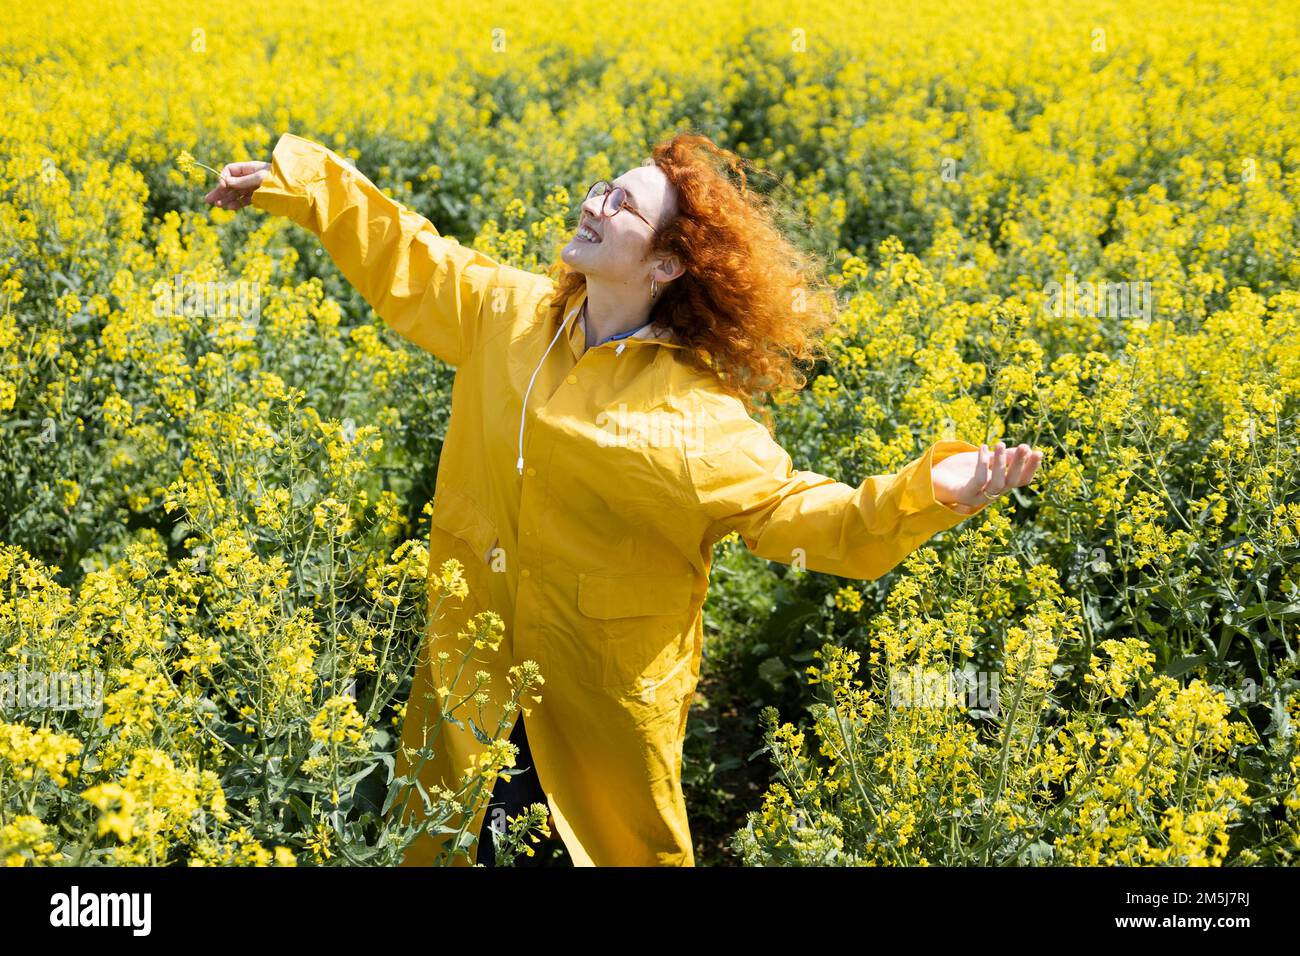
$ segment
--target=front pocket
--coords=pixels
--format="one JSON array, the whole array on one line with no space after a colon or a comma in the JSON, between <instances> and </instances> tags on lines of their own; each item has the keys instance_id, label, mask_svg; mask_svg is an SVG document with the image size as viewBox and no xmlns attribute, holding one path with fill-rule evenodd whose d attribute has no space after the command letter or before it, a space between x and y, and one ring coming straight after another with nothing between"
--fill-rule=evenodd
<instances>
[{"instance_id":1,"label":"front pocket","mask_svg":"<svg viewBox=\"0 0 1300 956\"><path fill-rule=\"evenodd\" d=\"M436 489L431 518L429 574L435 575L444 561L452 557L460 563L469 594L462 602L453 597L447 598L437 628L451 636L464 627L473 613L488 607L490 603L488 576L492 549L498 540L495 524L471 497L453 488Z\"/></svg>"},{"instance_id":2,"label":"front pocket","mask_svg":"<svg viewBox=\"0 0 1300 956\"><path fill-rule=\"evenodd\" d=\"M607 688L625 690L653 700L656 688L689 665L694 642L688 619L696 582L692 575L622 574L579 573L577 606L585 618L583 625L599 649L601 684Z\"/></svg>"},{"instance_id":3,"label":"front pocket","mask_svg":"<svg viewBox=\"0 0 1300 956\"><path fill-rule=\"evenodd\" d=\"M479 505L467 495L453 488L436 489L431 516L432 525L467 543L479 560L485 564L490 560L490 553L498 539L494 523Z\"/></svg>"}]
</instances>

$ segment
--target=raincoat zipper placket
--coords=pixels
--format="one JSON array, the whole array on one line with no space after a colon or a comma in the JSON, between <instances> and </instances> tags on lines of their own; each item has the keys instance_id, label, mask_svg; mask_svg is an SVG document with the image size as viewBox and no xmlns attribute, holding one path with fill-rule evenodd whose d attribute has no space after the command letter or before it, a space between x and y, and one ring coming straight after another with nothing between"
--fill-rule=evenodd
<instances>
[{"instance_id":1,"label":"raincoat zipper placket","mask_svg":"<svg viewBox=\"0 0 1300 956\"><path fill-rule=\"evenodd\" d=\"M527 402L534 382L551 349L568 328L568 323L581 307L575 306L566 317L536 366L521 404L520 446L516 466L522 484L518 509L519 540L517 554L520 567L514 598L516 620L524 620L526 599L524 593L524 582L532 577L532 570L528 564L538 559L541 547L533 539L530 516L533 509L530 503L534 493L535 482L525 480L538 477L539 473L532 465L525 469L523 448L524 428L528 410ZM530 630L517 628L514 636L516 660L528 658L546 660L546 655L529 638L539 639ZM607 341L587 349L577 358L568 375L573 374L587 354L598 348L615 345L615 339ZM626 339L616 341L615 355L621 355L626 345ZM535 453L545 455L547 450L534 448ZM545 408L544 404L538 408L538 412ZM648 694L653 695L653 689L648 689ZM554 399L553 394L546 403ZM539 551L534 551L535 544Z\"/></svg>"}]
</instances>

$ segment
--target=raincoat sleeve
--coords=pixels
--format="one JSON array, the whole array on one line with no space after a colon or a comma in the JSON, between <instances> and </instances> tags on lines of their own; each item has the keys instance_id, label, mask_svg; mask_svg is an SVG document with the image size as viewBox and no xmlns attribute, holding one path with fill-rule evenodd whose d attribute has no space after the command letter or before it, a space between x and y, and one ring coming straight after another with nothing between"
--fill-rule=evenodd
<instances>
[{"instance_id":1,"label":"raincoat sleeve","mask_svg":"<svg viewBox=\"0 0 1300 956\"><path fill-rule=\"evenodd\" d=\"M692 457L689 465L696 498L711 522L707 535L711 542L731 531L737 532L751 552L766 559L794 565L799 560L806 569L864 581L883 576L929 538L984 510L984 504L967 515L935 500L930 468L957 452L978 451L978 447L960 440L940 440L896 473L868 477L856 488L815 472L793 469L790 455L774 441L765 426L746 415L743 423L727 424L731 439Z\"/></svg>"},{"instance_id":2,"label":"raincoat sleeve","mask_svg":"<svg viewBox=\"0 0 1300 956\"><path fill-rule=\"evenodd\" d=\"M353 166L329 148L291 133L284 133L274 147L270 171L252 195L251 204L275 215L282 215L317 235L340 271L384 321L399 335L453 366L464 363L485 331L484 322L505 321L503 306L511 297L490 295L492 289L544 277L502 265L451 238L441 236L431 222L385 195Z\"/></svg>"}]
</instances>

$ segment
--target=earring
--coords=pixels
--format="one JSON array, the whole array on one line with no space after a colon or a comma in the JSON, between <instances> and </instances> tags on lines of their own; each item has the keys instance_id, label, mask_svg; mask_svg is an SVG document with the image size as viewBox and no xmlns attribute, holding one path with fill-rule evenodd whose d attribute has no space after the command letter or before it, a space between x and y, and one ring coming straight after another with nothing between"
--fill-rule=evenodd
<instances>
[{"instance_id":1,"label":"earring","mask_svg":"<svg viewBox=\"0 0 1300 956\"><path fill-rule=\"evenodd\" d=\"M650 297L652 301L657 295L657 286L656 281L652 276L651 282L651 286Z\"/></svg>"}]
</instances>

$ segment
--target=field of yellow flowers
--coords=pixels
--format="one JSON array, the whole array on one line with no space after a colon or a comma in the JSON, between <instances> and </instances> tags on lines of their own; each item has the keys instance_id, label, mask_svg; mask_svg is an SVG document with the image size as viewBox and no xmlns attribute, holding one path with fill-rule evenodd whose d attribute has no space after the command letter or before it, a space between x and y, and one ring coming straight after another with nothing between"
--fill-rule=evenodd
<instances>
[{"instance_id":1,"label":"field of yellow flowers","mask_svg":"<svg viewBox=\"0 0 1300 956\"><path fill-rule=\"evenodd\" d=\"M703 864L1292 865L1300 855L1298 406L1300 402L1300 16L1288 3L1011 0L915 4L689 0L660 12L625 3L499 1L472 12L446 0L249 6L235 14L192 0L117 5L68 0L13 7L0 38L0 659L0 859L7 864L394 865L422 827L449 829L455 810L482 803L511 756L504 741L452 791L428 794L419 820L392 813L406 781L390 777L417 645L440 602L465 596L457 566L428 567L428 509L449 406L450 370L387 331L310 236L284 220L204 206L215 166L268 155L286 130L329 144L444 233L519 267L543 270L570 234L585 185L637 165L654 142L689 125L774 172L798 215L797 239L831 262L845 315L809 387L778 408L779 437L799 465L852 482L896 469L938 437L1026 442L1047 452L1030 494L1014 493L877 581L850 581L757 560L735 539L719 545L708 606L705 674L692 711L685 763L688 808ZM467 661L501 626L488 612L463 637ZM543 675L521 668L499 699L542 693Z\"/></svg>"}]
</instances>

